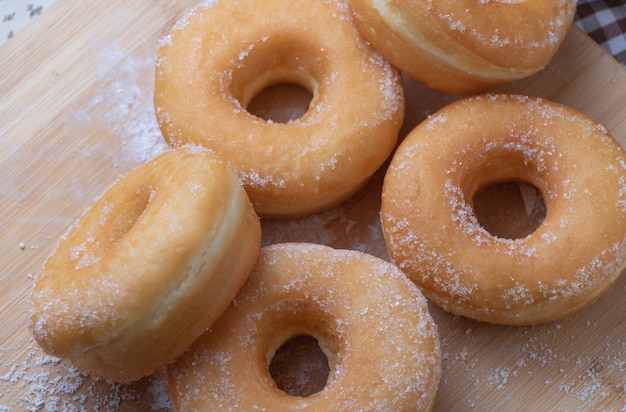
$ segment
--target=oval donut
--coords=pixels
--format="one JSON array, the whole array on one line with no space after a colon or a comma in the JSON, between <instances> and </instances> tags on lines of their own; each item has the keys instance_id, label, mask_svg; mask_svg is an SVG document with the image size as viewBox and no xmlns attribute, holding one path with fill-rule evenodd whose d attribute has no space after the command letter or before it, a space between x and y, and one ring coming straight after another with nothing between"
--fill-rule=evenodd
<instances>
[{"instance_id":1,"label":"oval donut","mask_svg":"<svg viewBox=\"0 0 626 412\"><path fill-rule=\"evenodd\" d=\"M440 376L441 357L436 326L429 314L426 301L418 290L394 265L367 254L311 244L287 243L264 247L248 281L230 306L206 334L200 337L185 354L168 367L168 382L176 410L412 410L427 411L432 407ZM326 355L330 371L325 386L318 392L306 397L292 396L278 388L268 369L277 348L290 339L299 336L314 337Z\"/></svg>"},{"instance_id":2,"label":"oval donut","mask_svg":"<svg viewBox=\"0 0 626 412\"><path fill-rule=\"evenodd\" d=\"M180 21L162 43L156 69L154 104L159 124L166 140L171 146L192 143L208 147L232 163L240 175L258 214L263 217L293 217L305 215L335 206L357 191L390 155L395 146L404 115L404 97L401 79L397 71L366 43L352 23L347 5L341 0L324 1L284 0L269 2L262 0L218 0L203 4ZM248 112L248 103L266 87L283 83L300 85L313 96L308 111L301 118L284 123L267 121Z\"/></svg>"},{"instance_id":3,"label":"oval donut","mask_svg":"<svg viewBox=\"0 0 626 412\"><path fill-rule=\"evenodd\" d=\"M404 140L395 154L384 180L381 215L386 243L393 260L422 290L425 296L450 312L483 321L500 324L527 325L551 321L567 316L595 301L611 287L626 265L626 161L624 151L604 127L576 110L540 98L501 94L464 99L447 106L419 125ZM473 197L481 189L501 182L523 182L533 185L541 192L547 211L544 219L536 230L523 238L509 239L494 236L480 225L473 208Z\"/></svg>"},{"instance_id":4,"label":"oval donut","mask_svg":"<svg viewBox=\"0 0 626 412\"><path fill-rule=\"evenodd\" d=\"M66 233L44 265L31 296L30 329L35 339L48 354L67 359L95 377L121 382L133 381L152 373L178 356L209 326L228 305L248 276L260 248L260 223L235 171L205 149L185 147L169 151L134 169L107 190Z\"/></svg>"},{"instance_id":5,"label":"oval donut","mask_svg":"<svg viewBox=\"0 0 626 412\"><path fill-rule=\"evenodd\" d=\"M526 77L542 69L554 56L572 25L576 8L575 0L376 0L350 0L350 5L361 33L394 65L412 77L433 88L452 93L467 94L483 91L511 81Z\"/></svg>"}]
</instances>

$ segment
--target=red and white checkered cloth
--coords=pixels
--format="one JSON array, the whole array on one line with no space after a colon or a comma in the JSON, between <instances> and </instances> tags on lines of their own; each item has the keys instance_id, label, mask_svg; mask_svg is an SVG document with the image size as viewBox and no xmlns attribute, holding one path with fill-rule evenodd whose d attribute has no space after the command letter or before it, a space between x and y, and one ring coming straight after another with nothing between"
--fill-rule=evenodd
<instances>
[{"instance_id":1,"label":"red and white checkered cloth","mask_svg":"<svg viewBox=\"0 0 626 412\"><path fill-rule=\"evenodd\" d=\"M614 56L622 65L626 67L626 0L578 0L577 11L575 19L575 24L585 32L603 48L610 54Z\"/></svg>"}]
</instances>

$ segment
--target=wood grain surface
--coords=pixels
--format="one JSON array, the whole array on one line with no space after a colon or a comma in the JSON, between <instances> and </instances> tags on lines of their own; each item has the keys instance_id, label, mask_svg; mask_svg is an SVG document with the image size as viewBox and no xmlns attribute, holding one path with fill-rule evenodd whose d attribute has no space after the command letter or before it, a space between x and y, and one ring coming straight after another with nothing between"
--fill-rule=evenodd
<instances>
[{"instance_id":1,"label":"wood grain surface","mask_svg":"<svg viewBox=\"0 0 626 412\"><path fill-rule=\"evenodd\" d=\"M35 344L27 330L27 301L35 276L62 233L115 179L166 148L155 121L152 103L154 65L159 41L195 2L158 0L79 2L61 0L0 48L0 351L0 411L45 410L167 410L170 406L163 371L130 386L95 381L65 362L45 355ZM568 319L541 326L519 328L495 326L452 316L431 304L431 313L438 324L443 352L443 376L435 409L439 411L544 410L623 410L626 406L626 313L624 301L625 277L597 303ZM599 120L610 129L623 146L626 142L626 72L583 33L574 28L547 69L530 78L507 86L505 90L542 96L571 106ZM340 207L305 219L263 222L263 244L285 241L307 241L360 250L389 260L379 224L380 189L385 169L381 169L366 187ZM407 114L402 136L432 112L459 97L429 90L416 82L406 78Z\"/></svg>"}]
</instances>

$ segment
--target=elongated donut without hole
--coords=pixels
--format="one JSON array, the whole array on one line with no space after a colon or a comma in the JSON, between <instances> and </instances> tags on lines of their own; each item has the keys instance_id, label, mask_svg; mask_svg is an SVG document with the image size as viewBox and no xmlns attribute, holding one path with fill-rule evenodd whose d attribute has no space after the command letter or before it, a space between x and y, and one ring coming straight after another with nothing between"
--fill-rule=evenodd
<instances>
[{"instance_id":1,"label":"elongated donut without hole","mask_svg":"<svg viewBox=\"0 0 626 412\"><path fill-rule=\"evenodd\" d=\"M416 127L404 140L395 154L384 180L381 216L386 242L392 259L423 291L428 298L452 313L492 323L518 325L536 324L563 318L594 302L614 284L626 266L626 154L605 128L587 116L571 108L539 98L502 94L463 99L442 109ZM473 208L473 197L481 189L501 182L524 182L539 188L547 209L545 219L534 232L520 239L506 239L492 235L479 224Z\"/></svg>"},{"instance_id":2,"label":"elongated donut without hole","mask_svg":"<svg viewBox=\"0 0 626 412\"><path fill-rule=\"evenodd\" d=\"M260 223L235 171L207 150L198 148L181 148L169 151L134 169L108 189L66 233L44 265L31 296L30 328L34 337L46 352L68 360L92 376L120 382L129 382L150 374L179 356L218 316L228 305L248 276L260 247Z\"/></svg>"},{"instance_id":3,"label":"elongated donut without hole","mask_svg":"<svg viewBox=\"0 0 626 412\"><path fill-rule=\"evenodd\" d=\"M435 89L458 94L469 94L484 91L505 83L529 76L545 67L555 54L572 25L576 8L576 0L350 0L350 5L355 17L355 22L364 36L395 66L412 77Z\"/></svg>"},{"instance_id":4,"label":"elongated donut without hole","mask_svg":"<svg viewBox=\"0 0 626 412\"><path fill-rule=\"evenodd\" d=\"M180 21L162 43L157 64L154 101L159 124L166 140L172 147L191 142L208 147L232 163L239 173L258 214L264 217L293 217L305 215L335 206L356 192L387 159L393 151L404 116L404 97L401 79L397 71L366 43L354 26L346 3L342 0L322 1L296 0L218 0L203 4ZM302 118L284 123L267 121L246 111L251 100L266 87L283 83L300 85L313 96L309 108Z\"/></svg>"},{"instance_id":5,"label":"elongated donut without hole","mask_svg":"<svg viewBox=\"0 0 626 412\"><path fill-rule=\"evenodd\" d=\"M392 411L427 411L432 408L441 374L441 356L436 325L429 314L426 301L417 288L393 265L370 255L313 244L288 243L264 247L248 281L230 306L206 334L199 338L185 354L168 367L168 379L173 402L177 410L258 410L277 411L300 410L333 411L385 410ZM284 343L296 336L310 336L316 339L328 359L330 371L326 384L321 391L306 397L291 396L277 387L268 369L275 352Z\"/></svg>"}]
</instances>

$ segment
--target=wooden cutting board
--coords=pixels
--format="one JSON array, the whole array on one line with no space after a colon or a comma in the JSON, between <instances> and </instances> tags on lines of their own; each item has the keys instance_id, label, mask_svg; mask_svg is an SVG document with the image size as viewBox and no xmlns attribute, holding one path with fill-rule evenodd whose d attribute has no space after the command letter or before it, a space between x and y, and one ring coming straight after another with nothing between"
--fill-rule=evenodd
<instances>
[{"instance_id":1,"label":"wooden cutting board","mask_svg":"<svg viewBox=\"0 0 626 412\"><path fill-rule=\"evenodd\" d=\"M159 40L196 1L131 1L77 2L61 0L0 48L0 367L0 411L81 409L116 410L166 410L169 405L166 385L162 371L136 384L125 386L92 380L66 363L50 357L39 350L27 331L27 297L36 273L62 233L117 177L165 148L154 119L152 104L153 68ZM494 326L452 316L431 305L431 311L439 327L443 353L443 377L438 394L436 411L489 410L620 410L626 406L626 310L623 297L626 281L623 277L612 291L591 307L567 319L542 326L518 328ZM550 65L536 76L508 86L506 90L538 95L573 106L604 123L622 144L626 144L626 72L583 33L574 28ZM379 222L379 203L384 167L361 192L336 209L301 220L263 221L263 244L295 240L322 243L341 248L358 249L388 260ZM434 92L407 78L407 116L402 136L429 114L458 97Z\"/></svg>"}]
</instances>

